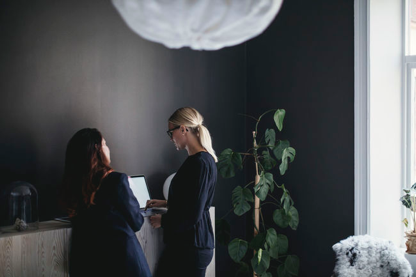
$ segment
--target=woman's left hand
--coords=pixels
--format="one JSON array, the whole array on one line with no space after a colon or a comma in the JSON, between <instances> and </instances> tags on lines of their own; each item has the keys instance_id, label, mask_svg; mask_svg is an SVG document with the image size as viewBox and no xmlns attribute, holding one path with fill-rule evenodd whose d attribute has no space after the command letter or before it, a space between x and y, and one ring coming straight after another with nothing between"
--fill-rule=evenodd
<instances>
[{"instance_id":1,"label":"woman's left hand","mask_svg":"<svg viewBox=\"0 0 416 277\"><path fill-rule=\"evenodd\" d=\"M160 228L161 226L161 219L162 215L160 214L156 214L158 215L150 216L150 223L152 227L156 229L156 228Z\"/></svg>"}]
</instances>

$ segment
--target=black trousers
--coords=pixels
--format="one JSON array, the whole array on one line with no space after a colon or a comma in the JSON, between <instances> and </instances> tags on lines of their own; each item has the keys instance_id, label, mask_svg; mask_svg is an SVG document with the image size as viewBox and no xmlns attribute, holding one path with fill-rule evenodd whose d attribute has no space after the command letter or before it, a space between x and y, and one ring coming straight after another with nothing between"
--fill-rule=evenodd
<instances>
[{"instance_id":1,"label":"black trousers","mask_svg":"<svg viewBox=\"0 0 416 277\"><path fill-rule=\"evenodd\" d=\"M176 247L167 245L159 260L156 272L155 277L169 277L173 276L194 277L205 277L206 269L210 263L212 259L213 255L213 249L203 249L192 247L176 246Z\"/></svg>"}]
</instances>

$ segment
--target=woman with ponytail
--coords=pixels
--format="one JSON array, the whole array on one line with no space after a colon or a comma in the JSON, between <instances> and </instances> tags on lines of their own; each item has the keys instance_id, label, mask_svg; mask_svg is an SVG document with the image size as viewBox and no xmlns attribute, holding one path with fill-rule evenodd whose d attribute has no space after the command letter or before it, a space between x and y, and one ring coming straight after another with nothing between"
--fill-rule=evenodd
<instances>
[{"instance_id":1,"label":"woman with ponytail","mask_svg":"<svg viewBox=\"0 0 416 277\"><path fill-rule=\"evenodd\" d=\"M171 182L169 192L168 201L162 200L151 200L147 201L147 207L168 207L167 214L151 216L150 221L154 228L162 227L166 246L165 250L160 259L156 277L172 276L201 277L205 276L206 269L213 258L214 238L209 210L213 200L217 175L217 170L216 166L217 158L212 146L210 133L203 123L203 118L199 112L193 108L185 107L175 111L168 121L168 135L178 150L184 150L188 151L188 157L179 169Z\"/></svg>"},{"instance_id":2,"label":"woman with ponytail","mask_svg":"<svg viewBox=\"0 0 416 277\"><path fill-rule=\"evenodd\" d=\"M97 129L86 128L79 131L72 137L67 146L65 162L64 183L64 202L72 223L72 232L69 262L70 277L87 276L134 276L147 277L151 275L145 256L135 234L141 227L144 221L140 211L140 205L130 189L126 174L115 172L110 166L110 152L105 140Z\"/></svg>"}]
</instances>

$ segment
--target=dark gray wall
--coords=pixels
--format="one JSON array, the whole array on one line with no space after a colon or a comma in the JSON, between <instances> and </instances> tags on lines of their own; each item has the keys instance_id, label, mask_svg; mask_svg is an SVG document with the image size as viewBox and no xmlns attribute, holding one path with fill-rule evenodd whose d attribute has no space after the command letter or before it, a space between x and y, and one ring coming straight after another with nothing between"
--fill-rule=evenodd
<instances>
[{"instance_id":1,"label":"dark gray wall","mask_svg":"<svg viewBox=\"0 0 416 277\"><path fill-rule=\"evenodd\" d=\"M213 52L193 51L188 49L170 50L161 45L144 40L129 29L109 1L95 0L58 1L54 0L30 1L12 0L1 1L0 14L0 90L1 94L0 111L0 161L1 185L21 178L35 185L39 192L40 220L50 219L57 214L56 195L63 171L65 148L70 137L78 130L85 127L95 127L103 132L111 151L112 165L116 170L130 174L142 173L146 175L152 191L157 198L162 197L161 188L166 177L177 170L186 157L185 151L178 153L166 134L168 117L178 108L184 106L193 106L203 114L213 138L213 146L218 152L229 146L244 148L245 142L239 135L244 133L244 121L237 113L245 113L246 90L245 49L244 45ZM231 206L230 201L231 190L239 180L235 179L225 182L219 179L215 201L217 216L223 216ZM217 266L230 271L230 260L225 248L219 247Z\"/></svg>"},{"instance_id":2,"label":"dark gray wall","mask_svg":"<svg viewBox=\"0 0 416 277\"><path fill-rule=\"evenodd\" d=\"M335 260L331 246L340 240L354 234L354 13L352 0L324 1L289 0L285 2L279 15L270 27L260 36L248 42L247 49L248 88L247 113L257 116L267 109L284 108L287 112L284 129L280 136L288 139L297 151L297 156L286 175L280 180L290 191L300 215L300 224L297 231L286 231L289 237L290 252L299 255L301 263L301 276L330 276L333 269Z\"/></svg>"},{"instance_id":3,"label":"dark gray wall","mask_svg":"<svg viewBox=\"0 0 416 277\"><path fill-rule=\"evenodd\" d=\"M202 113L213 136L214 148L219 152L228 147L241 150L252 142L244 137L251 128L238 113L257 115L269 108L285 108L288 112L282 137L288 138L297 150L297 158L282 181L288 186L299 210L301 222L297 232L288 231L291 251L301 257L301 276L329 276L335 262L331 245L353 233L353 152L353 0L322 1L288 0L275 20L265 33L243 45L212 52L192 51L188 49L170 50L161 45L144 40L128 29L109 1L92 0L56 1L0 0L0 94L0 161L1 185L20 178L30 182L39 190L41 220L51 219L57 212L56 193L62 177L65 147L70 137L82 127L95 127L102 131L111 149L112 164L115 169L130 174L141 173L146 174L153 193L162 198L161 187L166 177L178 168L187 155L183 152L177 153L166 135L167 119L176 108L188 105L196 107ZM225 180L219 179L215 201L217 217L221 217L231 208L230 199L232 188L245 182L241 174L236 178ZM229 259L225 246L217 246L217 276L234 276L235 264ZM246 219L230 214L228 218L232 225L232 234L244 237L246 230Z\"/></svg>"}]
</instances>

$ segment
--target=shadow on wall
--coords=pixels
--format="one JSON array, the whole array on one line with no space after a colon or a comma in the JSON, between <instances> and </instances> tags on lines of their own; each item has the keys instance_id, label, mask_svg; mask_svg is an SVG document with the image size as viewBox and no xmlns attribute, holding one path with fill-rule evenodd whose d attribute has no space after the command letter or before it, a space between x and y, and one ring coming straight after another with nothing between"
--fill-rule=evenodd
<instances>
[{"instance_id":1,"label":"shadow on wall","mask_svg":"<svg viewBox=\"0 0 416 277\"><path fill-rule=\"evenodd\" d=\"M36 167L37 159L34 143L26 133L17 131L5 133L0 137L0 160L0 191L8 184L15 181L25 181L31 183L38 189L35 184ZM4 213L7 209L0 209L0 222L6 221L6 215Z\"/></svg>"}]
</instances>

